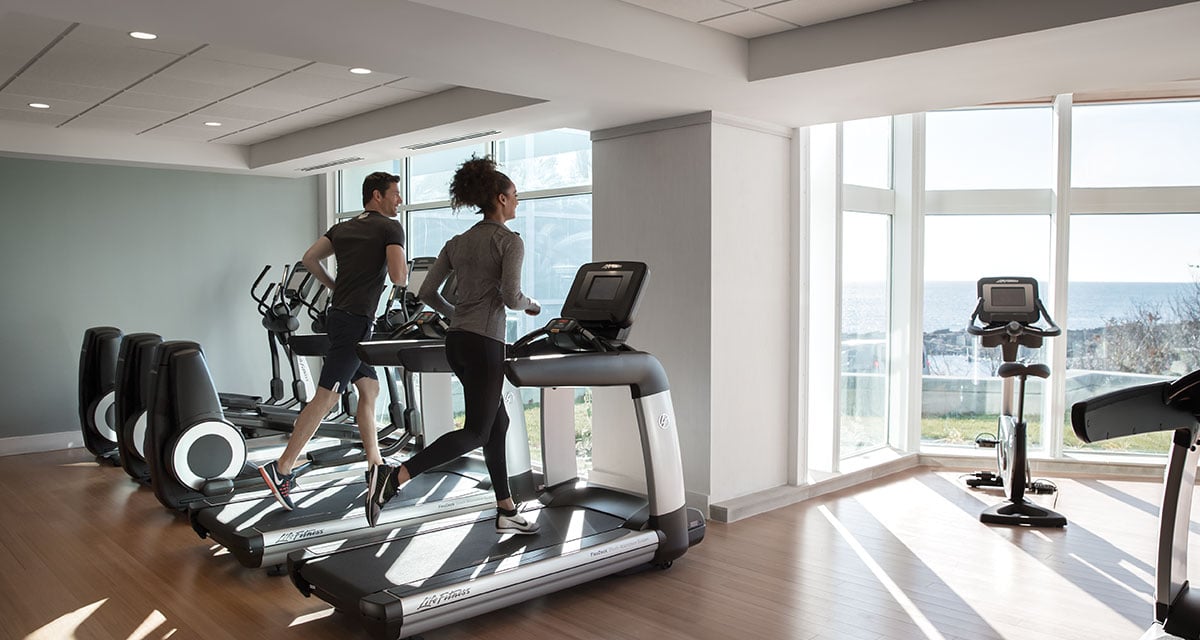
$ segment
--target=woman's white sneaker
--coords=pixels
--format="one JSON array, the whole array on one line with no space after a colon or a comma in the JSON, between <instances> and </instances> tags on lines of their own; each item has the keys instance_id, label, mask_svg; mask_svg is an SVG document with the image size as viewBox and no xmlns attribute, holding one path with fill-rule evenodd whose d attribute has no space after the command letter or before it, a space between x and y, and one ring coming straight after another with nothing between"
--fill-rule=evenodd
<instances>
[{"instance_id":1,"label":"woman's white sneaker","mask_svg":"<svg viewBox=\"0 0 1200 640\"><path fill-rule=\"evenodd\" d=\"M539 526L537 522L528 519L515 510L507 511L497 508L496 531L499 534L529 535L537 533Z\"/></svg>"}]
</instances>

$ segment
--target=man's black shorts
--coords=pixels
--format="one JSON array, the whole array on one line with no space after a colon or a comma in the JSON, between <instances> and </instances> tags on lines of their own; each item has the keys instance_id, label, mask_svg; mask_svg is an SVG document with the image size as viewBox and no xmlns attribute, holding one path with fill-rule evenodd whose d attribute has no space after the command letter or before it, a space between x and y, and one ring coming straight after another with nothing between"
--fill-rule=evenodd
<instances>
[{"instance_id":1,"label":"man's black shorts","mask_svg":"<svg viewBox=\"0 0 1200 640\"><path fill-rule=\"evenodd\" d=\"M364 377L378 379L373 367L361 362L356 353L356 344L371 339L373 321L371 318L350 313L337 309L330 309L327 318L327 333L331 346L325 357L319 381L320 387L337 392L345 391L348 384Z\"/></svg>"}]
</instances>

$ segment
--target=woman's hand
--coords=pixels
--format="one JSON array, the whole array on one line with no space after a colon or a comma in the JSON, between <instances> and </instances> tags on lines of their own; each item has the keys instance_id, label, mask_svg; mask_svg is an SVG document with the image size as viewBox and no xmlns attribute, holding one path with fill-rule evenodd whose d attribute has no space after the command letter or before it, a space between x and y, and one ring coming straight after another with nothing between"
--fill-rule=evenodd
<instances>
[{"instance_id":1,"label":"woman's hand","mask_svg":"<svg viewBox=\"0 0 1200 640\"><path fill-rule=\"evenodd\" d=\"M541 307L537 300L530 298L530 305L523 311L528 315L533 316L538 316L541 312Z\"/></svg>"}]
</instances>

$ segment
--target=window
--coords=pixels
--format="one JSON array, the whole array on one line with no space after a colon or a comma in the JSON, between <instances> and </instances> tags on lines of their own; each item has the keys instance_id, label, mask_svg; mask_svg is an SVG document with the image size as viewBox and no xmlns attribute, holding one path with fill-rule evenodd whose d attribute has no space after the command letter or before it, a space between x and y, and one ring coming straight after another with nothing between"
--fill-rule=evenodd
<instances>
[{"instance_id":1,"label":"window","mask_svg":"<svg viewBox=\"0 0 1200 640\"><path fill-rule=\"evenodd\" d=\"M390 160L382 162L363 165L358 165L344 169L339 172L338 204L340 212L359 212L363 209L362 190L363 180L370 174L377 171L383 171L394 174L399 173L399 161Z\"/></svg>"},{"instance_id":2,"label":"window","mask_svg":"<svg viewBox=\"0 0 1200 640\"><path fill-rule=\"evenodd\" d=\"M890 297L891 216L882 214L845 212L843 216L842 269L843 274L840 354L840 453L842 457L887 444L889 303Z\"/></svg>"},{"instance_id":3,"label":"window","mask_svg":"<svg viewBox=\"0 0 1200 640\"><path fill-rule=\"evenodd\" d=\"M1200 214L1143 215L1072 215L1070 246L1070 280L1068 292L1066 410L1075 402L1112 390L1173 378L1200 367L1200 285L1196 279L1200 253L1193 240L1200 231ZM1064 435L1065 447L1097 450L1160 453L1167 451L1171 433L1161 432L1083 445L1068 428Z\"/></svg>"},{"instance_id":4,"label":"window","mask_svg":"<svg viewBox=\"0 0 1200 640\"><path fill-rule=\"evenodd\" d=\"M1053 187L1052 156L1052 110L1048 107L967 110L926 113L926 168L925 189L930 190L1047 189Z\"/></svg>"},{"instance_id":5,"label":"window","mask_svg":"<svg viewBox=\"0 0 1200 640\"><path fill-rule=\"evenodd\" d=\"M1134 187L1200 185L1200 102L1170 102L1164 103L1110 104L1077 106L1073 108L1072 183L1074 187Z\"/></svg>"},{"instance_id":6,"label":"window","mask_svg":"<svg viewBox=\"0 0 1200 640\"><path fill-rule=\"evenodd\" d=\"M497 160L522 193L551 189L589 185L592 181L590 136L587 132L563 129L533 134L497 142Z\"/></svg>"},{"instance_id":7,"label":"window","mask_svg":"<svg viewBox=\"0 0 1200 640\"><path fill-rule=\"evenodd\" d=\"M1050 254L1050 215L938 215L925 218L925 267L922 372L922 441L972 445L976 436L982 433L994 434L1000 403L1001 380L996 375L1001 358L998 348L984 350L965 328L977 303L976 280L986 276L1028 276L1039 280L1039 293L1046 302ZM1042 381L1029 380L1026 391L1025 417L1029 425L1029 443L1040 443L1040 414ZM1045 363L1048 358L1044 349L1039 353L1022 352L1021 356Z\"/></svg>"},{"instance_id":8,"label":"window","mask_svg":"<svg viewBox=\"0 0 1200 640\"><path fill-rule=\"evenodd\" d=\"M407 162L408 172L407 176L408 182L405 203L410 206L428 203L449 201L449 185L457 166L473 155L484 156L489 154L489 146L480 144L446 149L413 156Z\"/></svg>"},{"instance_id":9,"label":"window","mask_svg":"<svg viewBox=\"0 0 1200 640\"><path fill-rule=\"evenodd\" d=\"M890 189L892 185L892 117L883 117L851 121L843 124L843 183L886 189Z\"/></svg>"}]
</instances>

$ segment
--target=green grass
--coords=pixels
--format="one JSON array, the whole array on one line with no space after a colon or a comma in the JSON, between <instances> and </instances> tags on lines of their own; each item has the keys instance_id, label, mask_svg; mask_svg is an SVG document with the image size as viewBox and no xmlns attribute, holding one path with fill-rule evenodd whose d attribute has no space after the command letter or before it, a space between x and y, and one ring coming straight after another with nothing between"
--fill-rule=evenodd
<instances>
[{"instance_id":1,"label":"green grass","mask_svg":"<svg viewBox=\"0 0 1200 640\"><path fill-rule=\"evenodd\" d=\"M580 471L584 472L591 469L592 423L592 407L589 396L576 400L574 421L576 433L576 455ZM541 416L540 405L533 403L529 403L525 405L525 423L530 444L532 460L540 464L542 452L541 431ZM454 417L455 428L462 428L465 417L463 412L457 412Z\"/></svg>"},{"instance_id":2,"label":"green grass","mask_svg":"<svg viewBox=\"0 0 1200 640\"><path fill-rule=\"evenodd\" d=\"M982 433L996 434L997 417L985 415L961 415L957 416L922 416L922 441L946 444L969 445L974 443L975 436ZM1099 452L1166 453L1170 445L1172 434L1168 432L1153 433L1114 439L1093 444L1085 444L1076 437L1070 426L1069 414L1065 419L1066 431L1064 442L1065 448ZM1028 441L1035 444L1041 442L1041 421L1031 421L1028 428Z\"/></svg>"}]
</instances>

